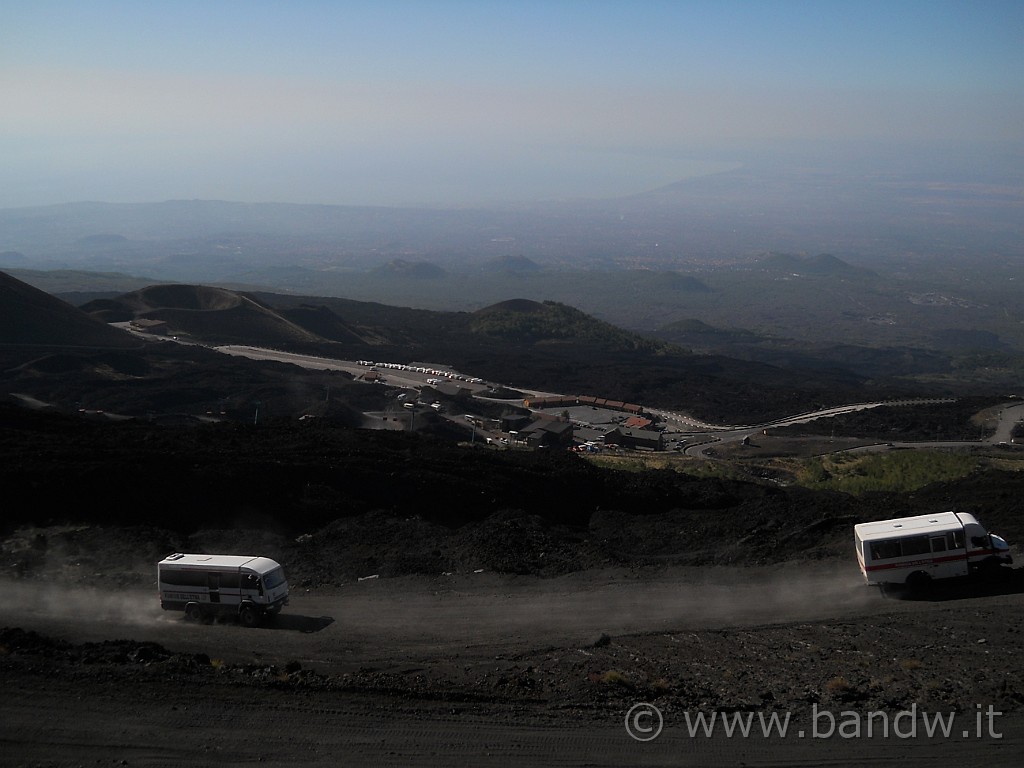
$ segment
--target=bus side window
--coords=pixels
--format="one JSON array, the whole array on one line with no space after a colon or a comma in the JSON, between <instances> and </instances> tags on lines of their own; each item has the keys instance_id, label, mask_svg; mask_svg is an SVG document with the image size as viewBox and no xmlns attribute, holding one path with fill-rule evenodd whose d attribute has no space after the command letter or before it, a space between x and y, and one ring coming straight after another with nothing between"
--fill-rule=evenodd
<instances>
[{"instance_id":1,"label":"bus side window","mask_svg":"<svg viewBox=\"0 0 1024 768\"><path fill-rule=\"evenodd\" d=\"M948 548L951 549L964 549L964 536L962 530L947 532Z\"/></svg>"},{"instance_id":2,"label":"bus side window","mask_svg":"<svg viewBox=\"0 0 1024 768\"><path fill-rule=\"evenodd\" d=\"M946 537L940 536L931 538L931 552L943 552L947 550L947 544Z\"/></svg>"},{"instance_id":3,"label":"bus side window","mask_svg":"<svg viewBox=\"0 0 1024 768\"><path fill-rule=\"evenodd\" d=\"M898 540L894 541L884 541L872 542L870 546L871 550L871 556L873 560L879 560L899 557L901 553L900 548L900 543Z\"/></svg>"},{"instance_id":4,"label":"bus side window","mask_svg":"<svg viewBox=\"0 0 1024 768\"><path fill-rule=\"evenodd\" d=\"M164 583L170 585L184 587L207 587L207 582L206 572L201 571L190 570L182 569L162 569L160 576L160 580Z\"/></svg>"},{"instance_id":5,"label":"bus side window","mask_svg":"<svg viewBox=\"0 0 1024 768\"><path fill-rule=\"evenodd\" d=\"M907 556L925 554L930 551L928 536L914 536L902 540L902 555Z\"/></svg>"},{"instance_id":6,"label":"bus side window","mask_svg":"<svg viewBox=\"0 0 1024 768\"><path fill-rule=\"evenodd\" d=\"M972 536L971 541L972 545L978 547L985 547L987 544L986 537L982 536Z\"/></svg>"}]
</instances>

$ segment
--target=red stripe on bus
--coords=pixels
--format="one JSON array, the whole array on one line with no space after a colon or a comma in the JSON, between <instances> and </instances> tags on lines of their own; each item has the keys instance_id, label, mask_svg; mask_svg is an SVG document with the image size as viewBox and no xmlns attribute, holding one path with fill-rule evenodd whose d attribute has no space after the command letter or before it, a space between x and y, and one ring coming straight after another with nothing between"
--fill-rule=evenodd
<instances>
[{"instance_id":1,"label":"red stripe on bus","mask_svg":"<svg viewBox=\"0 0 1024 768\"><path fill-rule=\"evenodd\" d=\"M885 570L890 569L911 567L932 564L936 564L960 560L967 560L975 556L996 554L996 551L991 549L974 550L964 555L952 555L941 557L889 563L880 565L865 565L864 570L869 571Z\"/></svg>"}]
</instances>

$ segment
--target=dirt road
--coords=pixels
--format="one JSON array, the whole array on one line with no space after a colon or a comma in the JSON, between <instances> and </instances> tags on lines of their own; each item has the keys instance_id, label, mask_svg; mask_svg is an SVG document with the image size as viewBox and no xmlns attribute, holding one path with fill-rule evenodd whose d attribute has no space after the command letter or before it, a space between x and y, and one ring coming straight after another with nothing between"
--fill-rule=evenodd
<instances>
[{"instance_id":1,"label":"dirt road","mask_svg":"<svg viewBox=\"0 0 1024 768\"><path fill-rule=\"evenodd\" d=\"M51 583L5 582L1 623L87 647L11 651L4 655L0 763L7 765L89 765L123 761L130 765L276 764L337 765L784 765L923 764L952 757L962 765L1018 765L1024 738L1024 717L1012 706L1024 689L1019 647L1023 596L1017 589L953 591L925 601L892 600L864 587L845 561L767 568L671 569L654 572L592 571L551 579L480 574L357 581L329 591L298 591L275 626L248 630L235 624L194 624L160 610L151 590L99 591ZM887 707L889 719L919 702L921 711L947 711L958 718L950 737L880 737L843 738L822 714ZM793 710L792 729L784 736L690 736L687 715ZM154 657L149 663L100 662L97 649L123 638L154 642L177 654L202 654L204 667L183 672ZM648 744L631 738L625 727L627 710L649 700L659 707L665 730ZM975 701L1008 712L978 726Z\"/></svg>"},{"instance_id":2,"label":"dirt road","mask_svg":"<svg viewBox=\"0 0 1024 768\"><path fill-rule=\"evenodd\" d=\"M309 590L293 589L290 605L273 624L250 631L231 625L197 625L160 609L154 590L103 591L77 586L6 581L5 622L78 642L129 637L240 661L250 658L290 658L323 666L387 662L389 658L444 653L520 653L543 646L586 645L601 637L662 631L742 627L798 621L824 621L882 611L922 609L919 603L886 599L878 590L864 587L857 571L844 562L765 568L674 568L647 574L616 569L572 574L552 579L484 573L421 578L368 579L332 589Z\"/></svg>"}]
</instances>

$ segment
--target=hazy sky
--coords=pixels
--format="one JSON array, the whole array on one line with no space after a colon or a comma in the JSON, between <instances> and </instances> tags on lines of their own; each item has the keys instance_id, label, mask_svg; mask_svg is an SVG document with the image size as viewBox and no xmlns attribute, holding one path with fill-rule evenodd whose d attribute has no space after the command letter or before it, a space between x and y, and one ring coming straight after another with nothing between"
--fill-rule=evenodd
<instances>
[{"instance_id":1,"label":"hazy sky","mask_svg":"<svg viewBox=\"0 0 1024 768\"><path fill-rule=\"evenodd\" d=\"M1024 1L852 0L845 2L628 1L316 2L311 0L122 2L7 0L0 7L0 208L81 200L144 201L184 198L358 204L471 204L496 200L615 195L644 191L696 173L726 168L753 146L810 147L837 141L869 156L873 148L1021 146L1024 135Z\"/></svg>"}]
</instances>

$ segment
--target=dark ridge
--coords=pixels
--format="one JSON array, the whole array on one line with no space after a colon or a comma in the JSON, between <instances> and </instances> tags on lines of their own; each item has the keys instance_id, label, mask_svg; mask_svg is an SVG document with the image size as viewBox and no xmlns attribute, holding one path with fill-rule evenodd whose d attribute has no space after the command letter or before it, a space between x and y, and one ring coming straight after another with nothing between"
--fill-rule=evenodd
<instances>
[{"instance_id":1,"label":"dark ridge","mask_svg":"<svg viewBox=\"0 0 1024 768\"><path fill-rule=\"evenodd\" d=\"M478 316L482 316L498 312L529 313L539 313L544 311L544 305L540 302L521 298L517 298L500 302L477 310L474 314Z\"/></svg>"},{"instance_id":2,"label":"dark ridge","mask_svg":"<svg viewBox=\"0 0 1024 768\"><path fill-rule=\"evenodd\" d=\"M0 343L13 344L36 344L70 346L109 347L137 347L139 342L122 330L111 327L63 301L14 278L0 271Z\"/></svg>"},{"instance_id":3,"label":"dark ridge","mask_svg":"<svg viewBox=\"0 0 1024 768\"><path fill-rule=\"evenodd\" d=\"M482 265L481 269L485 271L514 274L529 274L540 272L543 268L536 261L524 256L501 256Z\"/></svg>"},{"instance_id":4,"label":"dark ridge","mask_svg":"<svg viewBox=\"0 0 1024 768\"><path fill-rule=\"evenodd\" d=\"M801 274L828 276L878 276L873 271L854 266L830 254L821 254L809 257L783 253L771 253L755 262L755 266L768 269Z\"/></svg>"},{"instance_id":5,"label":"dark ridge","mask_svg":"<svg viewBox=\"0 0 1024 768\"><path fill-rule=\"evenodd\" d=\"M83 311L98 313L101 317L160 320L167 324L168 332L210 342L265 344L311 343L323 340L317 334L306 329L264 305L258 298L225 289L190 285L168 284L151 286L113 299L96 300L82 306Z\"/></svg>"}]
</instances>

